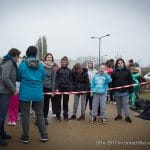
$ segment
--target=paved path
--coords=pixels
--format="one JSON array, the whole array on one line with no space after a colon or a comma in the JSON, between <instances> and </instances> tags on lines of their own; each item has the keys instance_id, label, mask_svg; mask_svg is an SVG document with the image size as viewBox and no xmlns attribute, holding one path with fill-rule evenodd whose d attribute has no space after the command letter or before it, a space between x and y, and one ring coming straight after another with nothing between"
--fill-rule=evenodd
<instances>
[{"instance_id":1,"label":"paved path","mask_svg":"<svg viewBox=\"0 0 150 150\"><path fill-rule=\"evenodd\" d=\"M37 127L34 124L34 120L31 116L30 131L30 137L31 143L26 145L19 143L19 138L21 134L21 127L19 121L16 127L8 127L7 125L7 130L13 137L9 142L7 147L0 147L0 150L100 150L98 149L106 150L110 150L108 149L115 150L150 150L150 121L148 121L135 117L136 113L131 111L131 118L133 119L133 123L128 123L123 120L119 121L114 121L114 117L116 116L116 112L115 105L111 104L107 104L107 109L109 116L107 124L103 125L99 119L95 124L89 123L89 110L86 111L86 121L75 121L77 120L69 121L65 121L59 122L54 119L50 116L49 119L50 124L47 128L49 135L49 141L46 143L41 143L40 140L39 135L37 131ZM72 97L70 100L70 110L72 110ZM131 143L124 143L126 142L133 142ZM137 141L138 143L133 143ZM148 144L149 141L149 146Z\"/></svg>"}]
</instances>

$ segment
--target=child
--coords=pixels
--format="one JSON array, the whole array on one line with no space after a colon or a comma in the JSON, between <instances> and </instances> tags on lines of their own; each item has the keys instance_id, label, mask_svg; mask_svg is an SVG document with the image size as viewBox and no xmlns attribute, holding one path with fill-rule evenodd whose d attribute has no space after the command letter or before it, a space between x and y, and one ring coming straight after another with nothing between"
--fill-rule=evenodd
<instances>
[{"instance_id":1,"label":"child","mask_svg":"<svg viewBox=\"0 0 150 150\"><path fill-rule=\"evenodd\" d=\"M8 113L8 125L10 125L15 126L18 119L18 114L19 102L18 95L13 95L10 97L10 101ZM17 81L16 86L18 92L19 90L19 84Z\"/></svg>"},{"instance_id":2,"label":"child","mask_svg":"<svg viewBox=\"0 0 150 150\"><path fill-rule=\"evenodd\" d=\"M94 67L94 62L91 60L89 60L87 66L89 79L90 81L90 83L93 77L97 72L97 71ZM92 96L90 92L89 92L88 92L86 96L86 107L89 100L89 104L90 114L91 116L92 106L93 96ZM90 91L90 87L89 86L89 91Z\"/></svg>"},{"instance_id":3,"label":"child","mask_svg":"<svg viewBox=\"0 0 150 150\"><path fill-rule=\"evenodd\" d=\"M118 58L116 61L115 68L112 74L112 88L117 87L133 84L133 81L131 73L126 67L125 61L121 58ZM132 93L133 93L133 87L126 87L128 88L123 88L114 90L114 96L117 103L117 117L116 115L115 120L121 120L122 118L122 109L124 110L125 114L125 120L130 123L132 122L132 121L129 115L129 105L128 107L129 99L129 94Z\"/></svg>"},{"instance_id":4,"label":"child","mask_svg":"<svg viewBox=\"0 0 150 150\"><path fill-rule=\"evenodd\" d=\"M67 92L71 91L72 87L72 73L71 69L68 68L68 64L69 62L67 57L65 55L62 59L61 57L61 67L57 70L56 75L56 86L55 84L56 91L63 92ZM61 99L63 95L63 114L64 120L68 120L68 106L69 98L69 94L64 94L62 95L57 95L55 96L56 106L56 114L57 120L61 121L61 116L60 118L61 110Z\"/></svg>"},{"instance_id":5,"label":"child","mask_svg":"<svg viewBox=\"0 0 150 150\"><path fill-rule=\"evenodd\" d=\"M75 63L73 74L73 85L74 91L79 92L84 91L88 91L89 89L89 79L87 71L87 69L81 67L81 64L77 63L76 65ZM85 115L86 99L86 93L84 94L74 94L74 101L73 110L73 114L70 119L73 120L71 119L76 119L76 117L78 106L80 95L81 97L81 116L77 119L78 121L83 120L85 120Z\"/></svg>"},{"instance_id":6,"label":"child","mask_svg":"<svg viewBox=\"0 0 150 150\"><path fill-rule=\"evenodd\" d=\"M93 93L94 97L93 98L92 111L92 115L91 122L95 123L94 122L96 121L96 117L99 104L100 104L100 108L102 120L102 123L107 123L106 109L106 105L107 93L108 85L112 80L110 76L106 72L105 74L106 68L106 66L104 65L100 65L99 70L99 71L93 78L91 84L91 89Z\"/></svg>"}]
</instances>

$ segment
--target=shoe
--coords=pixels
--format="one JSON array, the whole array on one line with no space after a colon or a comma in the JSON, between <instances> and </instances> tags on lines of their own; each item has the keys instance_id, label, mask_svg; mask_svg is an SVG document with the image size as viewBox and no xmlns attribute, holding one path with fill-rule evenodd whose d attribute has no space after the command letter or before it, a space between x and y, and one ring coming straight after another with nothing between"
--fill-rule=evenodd
<instances>
[{"instance_id":1,"label":"shoe","mask_svg":"<svg viewBox=\"0 0 150 150\"><path fill-rule=\"evenodd\" d=\"M22 136L20 139L20 143L27 144L30 142L29 139L30 138L26 136Z\"/></svg>"},{"instance_id":2,"label":"shoe","mask_svg":"<svg viewBox=\"0 0 150 150\"><path fill-rule=\"evenodd\" d=\"M6 146L7 144L7 142L3 139L0 138L0 146Z\"/></svg>"},{"instance_id":3,"label":"shoe","mask_svg":"<svg viewBox=\"0 0 150 150\"><path fill-rule=\"evenodd\" d=\"M12 125L15 126L16 126L16 122L12 122Z\"/></svg>"},{"instance_id":4,"label":"shoe","mask_svg":"<svg viewBox=\"0 0 150 150\"><path fill-rule=\"evenodd\" d=\"M56 117L57 121L62 121L61 118L62 117Z\"/></svg>"},{"instance_id":5,"label":"shoe","mask_svg":"<svg viewBox=\"0 0 150 150\"><path fill-rule=\"evenodd\" d=\"M43 119L45 120L45 125L49 125L49 123L47 119L48 118Z\"/></svg>"},{"instance_id":6,"label":"shoe","mask_svg":"<svg viewBox=\"0 0 150 150\"><path fill-rule=\"evenodd\" d=\"M106 124L107 123L107 119L103 118L102 121L103 124Z\"/></svg>"},{"instance_id":7,"label":"shoe","mask_svg":"<svg viewBox=\"0 0 150 150\"><path fill-rule=\"evenodd\" d=\"M8 123L8 126L11 126L12 124L12 122L10 120Z\"/></svg>"},{"instance_id":8,"label":"shoe","mask_svg":"<svg viewBox=\"0 0 150 150\"><path fill-rule=\"evenodd\" d=\"M116 116L114 120L121 120L122 118L121 114L120 116L119 114L117 117Z\"/></svg>"},{"instance_id":9,"label":"shoe","mask_svg":"<svg viewBox=\"0 0 150 150\"><path fill-rule=\"evenodd\" d=\"M96 117L92 118L91 117L91 121L90 119L91 123L97 122L96 121Z\"/></svg>"},{"instance_id":10,"label":"shoe","mask_svg":"<svg viewBox=\"0 0 150 150\"><path fill-rule=\"evenodd\" d=\"M77 120L79 121L84 120L85 120L85 115L81 115Z\"/></svg>"},{"instance_id":11,"label":"shoe","mask_svg":"<svg viewBox=\"0 0 150 150\"><path fill-rule=\"evenodd\" d=\"M130 117L128 115L125 119L127 122L132 123L132 121Z\"/></svg>"},{"instance_id":12,"label":"shoe","mask_svg":"<svg viewBox=\"0 0 150 150\"><path fill-rule=\"evenodd\" d=\"M8 140L12 138L13 137L7 134L6 133L5 131L1 136L2 139L4 140Z\"/></svg>"},{"instance_id":13,"label":"shoe","mask_svg":"<svg viewBox=\"0 0 150 150\"><path fill-rule=\"evenodd\" d=\"M55 118L56 118L56 114L52 114L52 117Z\"/></svg>"},{"instance_id":14,"label":"shoe","mask_svg":"<svg viewBox=\"0 0 150 150\"><path fill-rule=\"evenodd\" d=\"M64 121L65 119L67 122L68 118L69 117L64 117Z\"/></svg>"},{"instance_id":15,"label":"shoe","mask_svg":"<svg viewBox=\"0 0 150 150\"><path fill-rule=\"evenodd\" d=\"M46 135L47 136L42 136L41 138L41 142L45 142L48 141L48 136Z\"/></svg>"},{"instance_id":16,"label":"shoe","mask_svg":"<svg viewBox=\"0 0 150 150\"><path fill-rule=\"evenodd\" d=\"M73 115L68 119L72 120L76 119L76 115Z\"/></svg>"},{"instance_id":17,"label":"shoe","mask_svg":"<svg viewBox=\"0 0 150 150\"><path fill-rule=\"evenodd\" d=\"M118 103L114 102L112 103L115 105Z\"/></svg>"}]
</instances>

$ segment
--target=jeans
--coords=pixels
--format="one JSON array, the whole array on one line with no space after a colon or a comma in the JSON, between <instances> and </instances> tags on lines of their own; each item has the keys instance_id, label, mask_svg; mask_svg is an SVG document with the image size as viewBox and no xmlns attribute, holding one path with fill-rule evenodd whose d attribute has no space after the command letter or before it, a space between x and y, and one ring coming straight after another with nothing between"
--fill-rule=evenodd
<instances>
[{"instance_id":1,"label":"jeans","mask_svg":"<svg viewBox=\"0 0 150 150\"><path fill-rule=\"evenodd\" d=\"M81 95L81 115L85 115L86 99L86 94L79 95L75 94L74 96L74 100L73 111L73 115L76 115L77 113L78 105L80 97Z\"/></svg>"},{"instance_id":2,"label":"jeans","mask_svg":"<svg viewBox=\"0 0 150 150\"><path fill-rule=\"evenodd\" d=\"M9 106L10 99L10 95L8 94L0 94L0 135L1 135L5 132L4 129L4 125L8 110Z\"/></svg>"}]
</instances>

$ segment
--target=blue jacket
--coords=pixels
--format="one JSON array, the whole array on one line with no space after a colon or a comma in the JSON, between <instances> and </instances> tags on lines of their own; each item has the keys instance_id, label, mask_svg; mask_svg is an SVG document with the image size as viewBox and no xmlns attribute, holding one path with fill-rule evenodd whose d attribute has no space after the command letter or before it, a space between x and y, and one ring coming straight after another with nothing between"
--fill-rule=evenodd
<instances>
[{"instance_id":1,"label":"blue jacket","mask_svg":"<svg viewBox=\"0 0 150 150\"><path fill-rule=\"evenodd\" d=\"M42 82L44 81L45 77L45 70L43 64L39 62L40 61L33 57L28 57L25 61L21 62L20 66L19 64L18 75L18 79L21 83L20 82L19 98L20 100L25 101L40 101L44 99L43 94L43 86Z\"/></svg>"},{"instance_id":2,"label":"blue jacket","mask_svg":"<svg viewBox=\"0 0 150 150\"><path fill-rule=\"evenodd\" d=\"M112 80L110 76L111 75L109 75L106 73L102 74L98 73L92 78L91 85L91 89L94 93L99 94L106 94L108 87L108 82L109 84Z\"/></svg>"}]
</instances>

